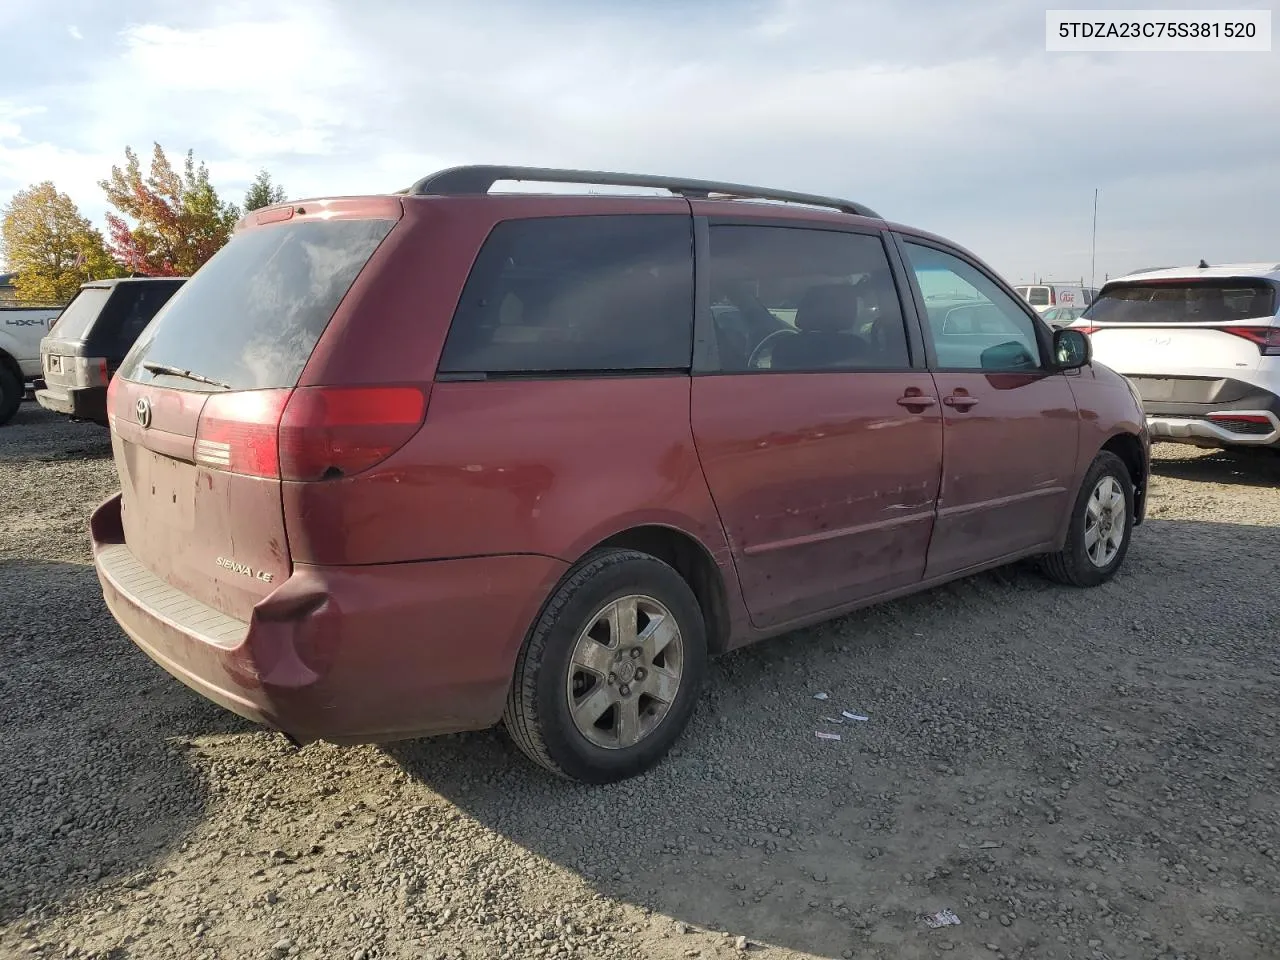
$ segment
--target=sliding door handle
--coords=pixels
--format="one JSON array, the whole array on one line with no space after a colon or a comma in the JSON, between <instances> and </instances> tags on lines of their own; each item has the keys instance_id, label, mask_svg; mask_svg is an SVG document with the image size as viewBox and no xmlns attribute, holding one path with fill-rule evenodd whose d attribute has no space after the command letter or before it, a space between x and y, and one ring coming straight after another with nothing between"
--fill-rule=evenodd
<instances>
[{"instance_id":1,"label":"sliding door handle","mask_svg":"<svg viewBox=\"0 0 1280 960\"><path fill-rule=\"evenodd\" d=\"M906 395L896 400L897 404L907 408L918 408L922 409L936 405L936 400L934 397L922 395Z\"/></svg>"}]
</instances>

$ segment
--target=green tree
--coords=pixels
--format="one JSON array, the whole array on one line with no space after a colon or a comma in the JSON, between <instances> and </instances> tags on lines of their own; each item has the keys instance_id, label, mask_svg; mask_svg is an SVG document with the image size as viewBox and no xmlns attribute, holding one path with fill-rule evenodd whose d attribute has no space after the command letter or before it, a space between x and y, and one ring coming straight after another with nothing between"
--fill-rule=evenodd
<instances>
[{"instance_id":1,"label":"green tree","mask_svg":"<svg viewBox=\"0 0 1280 960\"><path fill-rule=\"evenodd\" d=\"M271 176L267 170L261 169L246 193L243 205L245 213L275 204L282 203L287 199L283 186L273 183Z\"/></svg>"},{"instance_id":2,"label":"green tree","mask_svg":"<svg viewBox=\"0 0 1280 960\"><path fill-rule=\"evenodd\" d=\"M3 219L0 223L0 254L16 276L13 282L18 298L23 301L59 303L68 301L84 281L122 275L122 271L109 254L102 235L80 211L68 195L57 190L52 182L46 181L17 192L3 210Z\"/></svg>"},{"instance_id":3,"label":"green tree","mask_svg":"<svg viewBox=\"0 0 1280 960\"><path fill-rule=\"evenodd\" d=\"M228 241L241 212L234 204L222 201L212 185L205 163L196 164L192 150L187 153L182 173L175 172L159 143L154 144L149 175L143 176L139 159L130 147L125 148L126 166L113 166L110 179L99 182L112 206L120 213L107 213L112 253L128 270L145 275L190 276Z\"/></svg>"}]
</instances>

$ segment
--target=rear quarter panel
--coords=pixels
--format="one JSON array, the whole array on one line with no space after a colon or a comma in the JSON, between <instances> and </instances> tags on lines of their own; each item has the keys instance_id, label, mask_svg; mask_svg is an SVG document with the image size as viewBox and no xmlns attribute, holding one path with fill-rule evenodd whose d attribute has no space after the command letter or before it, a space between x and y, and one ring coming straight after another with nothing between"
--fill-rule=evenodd
<instances>
[{"instance_id":1,"label":"rear quarter panel","mask_svg":"<svg viewBox=\"0 0 1280 960\"><path fill-rule=\"evenodd\" d=\"M515 218L630 213L690 213L684 199L514 196L506 197L402 198L403 218L373 256L335 314L302 375L301 385L415 383L431 391L424 425L414 438L389 459L356 477L318 483L284 483L283 496L290 547L295 561L318 564L370 564L509 554L536 554L573 562L602 540L638 526L665 526L687 534L703 546L721 570L733 620L739 615L740 596L728 549L697 458L690 426L690 377L672 376L433 382L435 372L459 297L475 258L494 224Z\"/></svg>"},{"instance_id":2,"label":"rear quarter panel","mask_svg":"<svg viewBox=\"0 0 1280 960\"><path fill-rule=\"evenodd\" d=\"M658 525L680 530L700 541L723 568L728 565L728 549L701 472L689 424L690 380L687 376L506 382L443 382L434 386L425 425L409 444L382 464L353 478L317 483L285 483L284 495L294 559L317 564L383 563L520 553L539 554L573 562L602 540L635 526Z\"/></svg>"}]
</instances>

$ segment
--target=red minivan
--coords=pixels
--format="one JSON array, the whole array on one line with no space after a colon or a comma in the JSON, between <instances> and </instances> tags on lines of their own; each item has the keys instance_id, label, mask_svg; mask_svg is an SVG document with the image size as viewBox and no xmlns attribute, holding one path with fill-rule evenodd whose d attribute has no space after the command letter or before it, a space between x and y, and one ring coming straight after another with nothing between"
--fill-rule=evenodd
<instances>
[{"instance_id":1,"label":"red minivan","mask_svg":"<svg viewBox=\"0 0 1280 960\"><path fill-rule=\"evenodd\" d=\"M847 201L739 185L581 171L465 166L427 177L402 194L299 201L247 214L229 243L179 290L136 343L111 383L108 412L121 491L92 515L95 562L109 609L140 648L193 690L302 744L377 742L503 725L526 754L555 773L591 783L618 780L653 766L679 736L694 708L710 655L1025 557L1062 583L1092 587L1113 577L1143 516L1150 449L1140 402L1127 380L1091 360L1088 339L1073 329L1053 331L1003 281L966 250ZM659 188L665 196L495 193L508 180Z\"/></svg>"}]
</instances>

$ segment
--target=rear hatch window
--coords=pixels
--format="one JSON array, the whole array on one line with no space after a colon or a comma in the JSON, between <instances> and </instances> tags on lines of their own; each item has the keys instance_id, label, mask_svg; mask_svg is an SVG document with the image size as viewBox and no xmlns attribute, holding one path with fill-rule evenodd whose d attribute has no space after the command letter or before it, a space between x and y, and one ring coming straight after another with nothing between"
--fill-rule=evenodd
<instances>
[{"instance_id":1,"label":"rear hatch window","mask_svg":"<svg viewBox=\"0 0 1280 960\"><path fill-rule=\"evenodd\" d=\"M119 373L140 384L156 381L187 390L221 388L150 371L143 364L193 371L234 391L294 386L321 335L355 278L394 224L393 220L334 219L256 228L238 235L175 293L161 321L146 330L126 359Z\"/></svg>"},{"instance_id":2,"label":"rear hatch window","mask_svg":"<svg viewBox=\"0 0 1280 960\"><path fill-rule=\"evenodd\" d=\"M1048 287L1038 286L1029 288L1028 299L1029 304L1036 306L1048 306L1051 300Z\"/></svg>"},{"instance_id":3,"label":"rear hatch window","mask_svg":"<svg viewBox=\"0 0 1280 960\"><path fill-rule=\"evenodd\" d=\"M1132 324L1221 323L1273 317L1276 310L1275 288L1265 281L1242 279L1215 279L1125 284L1105 289L1086 312L1086 319L1098 323Z\"/></svg>"},{"instance_id":4,"label":"rear hatch window","mask_svg":"<svg viewBox=\"0 0 1280 960\"><path fill-rule=\"evenodd\" d=\"M59 316L49 335L53 339L68 341L77 341L83 339L87 330L91 327L114 292L114 287L89 287L79 291Z\"/></svg>"}]
</instances>

